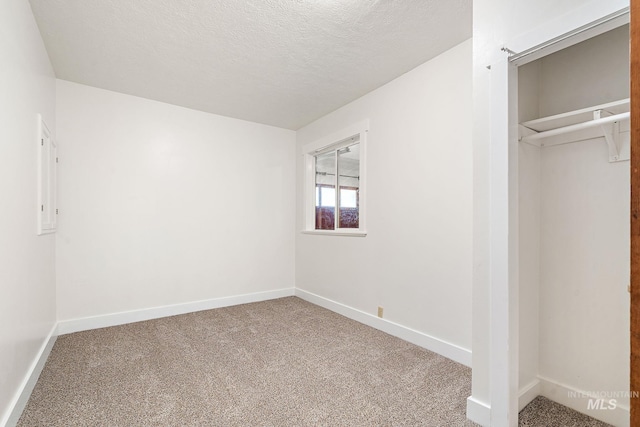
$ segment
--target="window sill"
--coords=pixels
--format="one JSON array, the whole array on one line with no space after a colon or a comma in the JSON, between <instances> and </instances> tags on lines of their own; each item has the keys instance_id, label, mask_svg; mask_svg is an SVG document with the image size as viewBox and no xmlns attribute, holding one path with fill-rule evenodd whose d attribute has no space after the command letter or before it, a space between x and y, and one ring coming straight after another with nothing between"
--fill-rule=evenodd
<instances>
[{"instance_id":1,"label":"window sill","mask_svg":"<svg viewBox=\"0 0 640 427\"><path fill-rule=\"evenodd\" d=\"M363 230L352 230L354 231L348 230L302 230L302 234L320 235L331 236L337 236L360 237L365 237L367 234L367 232Z\"/></svg>"}]
</instances>

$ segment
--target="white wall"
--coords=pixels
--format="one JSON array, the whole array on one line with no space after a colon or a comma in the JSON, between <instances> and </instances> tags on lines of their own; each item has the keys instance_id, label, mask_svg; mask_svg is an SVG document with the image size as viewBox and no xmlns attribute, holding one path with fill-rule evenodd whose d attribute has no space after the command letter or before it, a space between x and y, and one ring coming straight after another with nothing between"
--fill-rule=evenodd
<instances>
[{"instance_id":1,"label":"white wall","mask_svg":"<svg viewBox=\"0 0 640 427\"><path fill-rule=\"evenodd\" d=\"M628 0L616 0L604 2L596 0L542 0L534 2L515 2L507 0L475 0L473 6L473 156L473 208L474 212L473 227L473 399L468 408L474 419L484 425L491 424L491 417L488 410L491 406L490 391L490 285L489 268L491 260L490 235L490 168L497 165L490 165L490 149L491 71L487 67L506 54L499 49L504 46L514 48L513 41L518 40L521 46L527 41L533 45L540 43L628 6Z\"/></svg>"},{"instance_id":2,"label":"white wall","mask_svg":"<svg viewBox=\"0 0 640 427\"><path fill-rule=\"evenodd\" d=\"M65 320L285 288L294 287L295 132L206 113L58 80L57 121L60 160L59 171L59 214L57 255L58 319Z\"/></svg>"},{"instance_id":3,"label":"white wall","mask_svg":"<svg viewBox=\"0 0 640 427\"><path fill-rule=\"evenodd\" d=\"M378 305L384 307L384 318L468 350L471 346L471 193L472 189L471 154L471 44L469 40L376 90L299 130L298 135L298 187L296 281L297 287L375 316ZM303 146L365 119L370 119L367 154L367 237L322 236L302 234L303 224L302 212Z\"/></svg>"},{"instance_id":4,"label":"white wall","mask_svg":"<svg viewBox=\"0 0 640 427\"><path fill-rule=\"evenodd\" d=\"M589 141L543 148L541 161L542 193L540 261L540 375L555 382L580 390L597 391L628 391L629 371L629 296L627 289L629 280L629 162L609 163L607 146L602 138Z\"/></svg>"},{"instance_id":5,"label":"white wall","mask_svg":"<svg viewBox=\"0 0 640 427\"><path fill-rule=\"evenodd\" d=\"M540 211L541 181L540 172L541 148L522 143L519 148L519 188L520 192L519 203L519 319L519 390L537 384L539 368L539 302L540 266Z\"/></svg>"},{"instance_id":6,"label":"white wall","mask_svg":"<svg viewBox=\"0 0 640 427\"><path fill-rule=\"evenodd\" d=\"M625 25L540 59L540 66L539 85L540 89L539 100L539 115L543 117L618 100L629 97L630 68L629 63L629 26Z\"/></svg>"},{"instance_id":7,"label":"white wall","mask_svg":"<svg viewBox=\"0 0 640 427\"><path fill-rule=\"evenodd\" d=\"M0 105L0 158L3 162L0 172L0 189L2 211L0 223L0 345L0 426L9 414L22 384L55 322L55 255L55 235L36 236L37 145L36 116L40 113L55 136L55 80L51 66L28 2L19 0L0 2Z\"/></svg>"}]
</instances>

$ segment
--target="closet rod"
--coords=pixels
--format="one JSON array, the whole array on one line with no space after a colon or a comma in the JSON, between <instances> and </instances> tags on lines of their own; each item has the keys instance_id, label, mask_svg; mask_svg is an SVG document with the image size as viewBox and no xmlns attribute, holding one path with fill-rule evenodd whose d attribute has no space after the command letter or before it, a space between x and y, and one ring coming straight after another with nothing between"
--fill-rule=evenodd
<instances>
[{"instance_id":1,"label":"closet rod","mask_svg":"<svg viewBox=\"0 0 640 427\"><path fill-rule=\"evenodd\" d=\"M585 122L545 131L521 138L520 140L524 142L533 141L576 131L624 120L630 118L630 112L626 112L624 113L618 114Z\"/></svg>"},{"instance_id":2,"label":"closet rod","mask_svg":"<svg viewBox=\"0 0 640 427\"><path fill-rule=\"evenodd\" d=\"M615 23L616 20L625 20L627 24L629 21L630 6L625 8L585 25L540 44L518 53L511 53L511 51L505 48L510 54L509 61L512 62L516 62L528 56L546 49L552 46L568 40L606 24Z\"/></svg>"}]
</instances>

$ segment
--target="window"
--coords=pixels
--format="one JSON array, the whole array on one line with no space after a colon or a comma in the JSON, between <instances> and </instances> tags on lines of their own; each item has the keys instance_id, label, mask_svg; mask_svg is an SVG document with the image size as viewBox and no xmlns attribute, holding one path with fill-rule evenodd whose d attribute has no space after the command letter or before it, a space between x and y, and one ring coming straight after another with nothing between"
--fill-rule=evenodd
<instances>
[{"instance_id":1,"label":"window","mask_svg":"<svg viewBox=\"0 0 640 427\"><path fill-rule=\"evenodd\" d=\"M40 235L55 232L57 227L56 188L57 148L49 130L42 118L38 115L38 175L37 234Z\"/></svg>"},{"instance_id":2,"label":"window","mask_svg":"<svg viewBox=\"0 0 640 427\"><path fill-rule=\"evenodd\" d=\"M364 194L365 188L364 163L366 148L366 136L368 124L364 122L329 137L316 142L305 147L305 165L306 169L305 192L309 193L305 199L305 232L316 234L355 235L360 236L366 235L365 229Z\"/></svg>"}]
</instances>

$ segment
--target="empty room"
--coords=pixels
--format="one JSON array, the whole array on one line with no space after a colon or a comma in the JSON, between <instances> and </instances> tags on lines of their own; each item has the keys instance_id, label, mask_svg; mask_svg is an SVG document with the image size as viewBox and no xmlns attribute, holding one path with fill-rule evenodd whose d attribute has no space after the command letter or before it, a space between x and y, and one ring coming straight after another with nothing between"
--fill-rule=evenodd
<instances>
[{"instance_id":1,"label":"empty room","mask_svg":"<svg viewBox=\"0 0 640 427\"><path fill-rule=\"evenodd\" d=\"M504 0L296 0L244 1L6 0L0 6L0 193L3 207L0 236L0 426L284 425L569 426L640 425L640 340L633 312L639 294L640 226L635 227L635 134L634 57L638 14L628 0L586 0L519 2Z\"/></svg>"}]
</instances>

